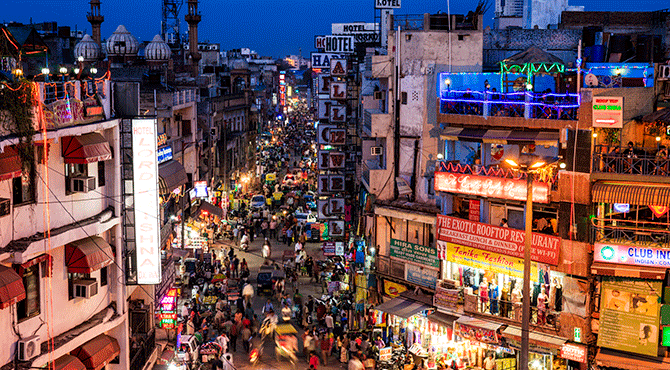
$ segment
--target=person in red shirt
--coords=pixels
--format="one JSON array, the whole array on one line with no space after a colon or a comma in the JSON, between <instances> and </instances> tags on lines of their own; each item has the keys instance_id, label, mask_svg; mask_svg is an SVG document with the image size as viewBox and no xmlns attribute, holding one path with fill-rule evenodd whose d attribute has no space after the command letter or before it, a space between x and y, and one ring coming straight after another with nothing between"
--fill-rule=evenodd
<instances>
[{"instance_id":1,"label":"person in red shirt","mask_svg":"<svg viewBox=\"0 0 670 370\"><path fill-rule=\"evenodd\" d=\"M312 352L311 351L309 360L310 368L313 368L314 370L318 370L319 364L319 359L315 352Z\"/></svg>"}]
</instances>

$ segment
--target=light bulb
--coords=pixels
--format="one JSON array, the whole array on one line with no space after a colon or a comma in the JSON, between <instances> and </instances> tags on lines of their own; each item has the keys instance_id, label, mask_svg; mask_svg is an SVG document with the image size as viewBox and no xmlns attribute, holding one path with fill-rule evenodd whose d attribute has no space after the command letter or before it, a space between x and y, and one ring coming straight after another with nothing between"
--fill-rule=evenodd
<instances>
[{"instance_id":1,"label":"light bulb","mask_svg":"<svg viewBox=\"0 0 670 370\"><path fill-rule=\"evenodd\" d=\"M47 67L43 68L42 67L41 72L43 74L48 75L50 72L49 68L45 68Z\"/></svg>"},{"instance_id":2,"label":"light bulb","mask_svg":"<svg viewBox=\"0 0 670 370\"><path fill-rule=\"evenodd\" d=\"M93 67L91 67L90 70L91 74L97 74L97 68Z\"/></svg>"},{"instance_id":3,"label":"light bulb","mask_svg":"<svg viewBox=\"0 0 670 370\"><path fill-rule=\"evenodd\" d=\"M61 75L62 74L66 74L67 72L67 68L65 67L60 67L59 71Z\"/></svg>"}]
</instances>

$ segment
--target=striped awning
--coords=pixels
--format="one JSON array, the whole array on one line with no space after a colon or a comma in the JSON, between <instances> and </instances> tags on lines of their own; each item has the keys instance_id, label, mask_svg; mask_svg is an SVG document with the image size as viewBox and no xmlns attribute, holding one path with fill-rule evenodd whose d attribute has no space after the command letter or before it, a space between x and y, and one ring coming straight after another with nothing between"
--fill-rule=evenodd
<instances>
[{"instance_id":1,"label":"striped awning","mask_svg":"<svg viewBox=\"0 0 670 370\"><path fill-rule=\"evenodd\" d=\"M431 309L432 308L421 303L416 301L410 300L400 297L396 297L375 307L376 310L388 313L397 316L405 318L409 318L422 311Z\"/></svg>"},{"instance_id":2,"label":"striped awning","mask_svg":"<svg viewBox=\"0 0 670 370\"><path fill-rule=\"evenodd\" d=\"M489 130L453 127L445 127L441 134L441 138L445 140L458 141L465 141L486 143L502 145L511 144L516 144L520 145L533 144L541 146L558 146L559 138L559 133L551 131L525 131L503 130Z\"/></svg>"},{"instance_id":3,"label":"striped awning","mask_svg":"<svg viewBox=\"0 0 670 370\"><path fill-rule=\"evenodd\" d=\"M610 204L617 203L623 203L646 206L652 205L657 206L670 206L670 186L663 184L654 185L648 184L598 182L593 185L591 194L593 203L606 203Z\"/></svg>"}]
</instances>

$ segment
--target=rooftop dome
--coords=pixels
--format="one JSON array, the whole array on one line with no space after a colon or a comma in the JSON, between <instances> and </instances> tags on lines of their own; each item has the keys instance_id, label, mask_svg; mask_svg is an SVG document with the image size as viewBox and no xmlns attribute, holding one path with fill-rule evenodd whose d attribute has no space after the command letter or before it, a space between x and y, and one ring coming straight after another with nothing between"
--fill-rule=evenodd
<instances>
[{"instance_id":1,"label":"rooftop dome","mask_svg":"<svg viewBox=\"0 0 670 370\"><path fill-rule=\"evenodd\" d=\"M232 61L231 66L232 69L248 69L249 65L247 61L243 59L236 59Z\"/></svg>"},{"instance_id":2,"label":"rooftop dome","mask_svg":"<svg viewBox=\"0 0 670 370\"><path fill-rule=\"evenodd\" d=\"M171 54L171 50L169 46L163 40L160 35L156 35L153 39L145 48L145 56L146 60L151 61L166 61L170 58Z\"/></svg>"},{"instance_id":3,"label":"rooftop dome","mask_svg":"<svg viewBox=\"0 0 670 370\"><path fill-rule=\"evenodd\" d=\"M123 25L119 25L113 34L107 39L106 43L108 56L119 56L136 55L139 49L139 44L137 40Z\"/></svg>"},{"instance_id":4,"label":"rooftop dome","mask_svg":"<svg viewBox=\"0 0 670 370\"><path fill-rule=\"evenodd\" d=\"M80 57L83 57L84 61L89 62L94 61L98 59L100 55L100 47L87 33L77 45L76 43L74 50L74 55L76 60L79 60Z\"/></svg>"}]
</instances>

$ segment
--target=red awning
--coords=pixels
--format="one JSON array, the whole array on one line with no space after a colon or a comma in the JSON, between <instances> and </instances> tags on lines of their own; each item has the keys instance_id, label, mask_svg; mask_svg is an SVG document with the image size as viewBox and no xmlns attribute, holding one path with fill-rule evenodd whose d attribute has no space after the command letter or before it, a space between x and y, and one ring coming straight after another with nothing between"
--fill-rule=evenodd
<instances>
[{"instance_id":1,"label":"red awning","mask_svg":"<svg viewBox=\"0 0 670 370\"><path fill-rule=\"evenodd\" d=\"M66 253L65 260L69 273L90 273L100 269L113 263L114 256L111 246L103 239L97 236L93 236L76 241L66 245Z\"/></svg>"},{"instance_id":2,"label":"red awning","mask_svg":"<svg viewBox=\"0 0 670 370\"><path fill-rule=\"evenodd\" d=\"M62 138L62 153L65 163L76 164L84 164L108 160L112 159L112 152L109 144L101 134L97 133L90 133L79 136L70 136Z\"/></svg>"},{"instance_id":3,"label":"red awning","mask_svg":"<svg viewBox=\"0 0 670 370\"><path fill-rule=\"evenodd\" d=\"M0 265L0 309L3 309L12 305L26 298L26 294L22 278L12 269L6 266Z\"/></svg>"},{"instance_id":4,"label":"red awning","mask_svg":"<svg viewBox=\"0 0 670 370\"><path fill-rule=\"evenodd\" d=\"M0 181L10 179L21 176L22 170L21 161L17 150L13 147L9 146L4 148L4 151L0 155Z\"/></svg>"},{"instance_id":5,"label":"red awning","mask_svg":"<svg viewBox=\"0 0 670 370\"><path fill-rule=\"evenodd\" d=\"M101 334L87 342L70 353L72 355L77 357L85 366L86 370L99 370L103 368L112 360L120 354L120 347L116 339L105 334Z\"/></svg>"},{"instance_id":6,"label":"red awning","mask_svg":"<svg viewBox=\"0 0 670 370\"><path fill-rule=\"evenodd\" d=\"M77 357L67 354L60 357L54 361L53 370L86 370L86 367ZM52 369L52 366L47 366L47 369Z\"/></svg>"}]
</instances>

